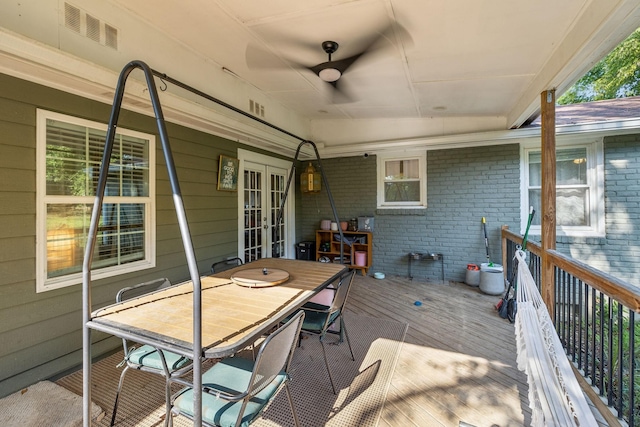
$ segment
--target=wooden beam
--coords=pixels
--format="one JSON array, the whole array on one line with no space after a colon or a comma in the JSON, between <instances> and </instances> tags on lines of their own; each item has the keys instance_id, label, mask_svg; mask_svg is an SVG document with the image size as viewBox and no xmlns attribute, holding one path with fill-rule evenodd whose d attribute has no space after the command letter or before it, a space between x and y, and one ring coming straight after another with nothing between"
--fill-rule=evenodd
<instances>
[{"instance_id":1,"label":"wooden beam","mask_svg":"<svg viewBox=\"0 0 640 427\"><path fill-rule=\"evenodd\" d=\"M553 265L547 253L548 250L555 250L556 240L556 152L555 129L555 89L542 92L541 97L541 163L542 181L541 204L542 211L541 215L542 273L541 293L550 315L551 319L554 319L555 307L555 286Z\"/></svg>"}]
</instances>

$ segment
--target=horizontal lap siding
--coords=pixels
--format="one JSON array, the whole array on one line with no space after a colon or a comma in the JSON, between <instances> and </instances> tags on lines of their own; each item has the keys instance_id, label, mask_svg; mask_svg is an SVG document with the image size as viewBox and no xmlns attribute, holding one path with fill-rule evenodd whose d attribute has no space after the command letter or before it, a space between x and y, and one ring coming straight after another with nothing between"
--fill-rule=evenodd
<instances>
[{"instance_id":1,"label":"horizontal lap siding","mask_svg":"<svg viewBox=\"0 0 640 427\"><path fill-rule=\"evenodd\" d=\"M81 284L37 294L35 290L36 198L36 109L41 108L107 124L110 114L110 106L0 74L0 224L0 317L0 397L40 380L79 366L82 359L81 316ZM237 157L238 143L168 123L167 128L200 271L208 271L213 261L237 254L237 192L217 192L217 174L220 154ZM123 127L156 135L156 228L157 248L156 268L98 281L93 284L92 296L95 308L112 303L119 288L159 277L168 277L175 283L189 277L161 144L154 119L123 110L118 124ZM121 345L120 341L101 333L93 332L93 355L101 355Z\"/></svg>"}]
</instances>

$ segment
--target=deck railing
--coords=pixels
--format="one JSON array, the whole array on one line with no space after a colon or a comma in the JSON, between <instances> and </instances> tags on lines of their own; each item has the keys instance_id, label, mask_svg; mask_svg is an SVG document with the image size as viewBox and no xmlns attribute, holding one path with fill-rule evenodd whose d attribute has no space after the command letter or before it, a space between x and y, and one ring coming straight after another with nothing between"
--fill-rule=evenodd
<instances>
[{"instance_id":1,"label":"deck railing","mask_svg":"<svg viewBox=\"0 0 640 427\"><path fill-rule=\"evenodd\" d=\"M640 293L639 288L551 249L547 254L554 268L554 325L569 359L584 390L610 425L627 424L631 426L640 426L640 402L636 397L640 391L640 326L635 318L640 311ZM522 244L522 236L515 234L504 228L502 234L503 261L507 279L511 281L514 265L514 253L517 245ZM542 249L539 244L529 241L527 245L529 268L539 289L543 275L541 259Z\"/></svg>"}]
</instances>

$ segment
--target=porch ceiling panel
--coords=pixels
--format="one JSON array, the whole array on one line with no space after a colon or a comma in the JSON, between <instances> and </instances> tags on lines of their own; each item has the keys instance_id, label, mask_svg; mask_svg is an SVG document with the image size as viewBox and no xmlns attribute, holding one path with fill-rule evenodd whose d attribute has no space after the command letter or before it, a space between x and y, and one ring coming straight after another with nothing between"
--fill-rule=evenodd
<instances>
[{"instance_id":1,"label":"porch ceiling panel","mask_svg":"<svg viewBox=\"0 0 640 427\"><path fill-rule=\"evenodd\" d=\"M84 61L115 74L131 59L142 59L155 68L246 111L252 99L265 107L265 119L285 129L310 130L303 136L320 141L325 135L312 132L329 126L337 132L352 138L334 144L345 145L368 139L369 132L353 133L362 127L360 121L376 120L375 127L385 129L385 139L425 138L445 134L506 130L520 125L537 111L540 93L553 88L564 90L640 25L640 3L636 0L502 0L321 0L311 1L289 0L191 0L187 2L147 0L76 0L69 3L118 29L118 50L109 49L64 28L64 0L40 0L42 7L35 8L13 2L0 2L0 27ZM345 72L337 84L349 94L349 99L331 97L331 87L307 68L328 60L320 45L324 40L334 40L341 46L331 59L338 60L360 53L377 34L391 26L380 40L375 53L364 56ZM413 123L407 129L394 126L398 119ZM92 73L75 76L92 83ZM433 125L434 116L448 125ZM24 56L26 60L38 63L38 58ZM469 117L489 119L469 121Z\"/></svg>"},{"instance_id":2,"label":"porch ceiling panel","mask_svg":"<svg viewBox=\"0 0 640 427\"><path fill-rule=\"evenodd\" d=\"M419 100L422 117L437 116L447 117L454 116L484 116L488 115L503 116L503 112L508 110L522 94L522 87L526 87L530 82L530 78L526 76L511 76L507 77L484 78L472 81L466 80L432 82L415 84L416 92Z\"/></svg>"}]
</instances>

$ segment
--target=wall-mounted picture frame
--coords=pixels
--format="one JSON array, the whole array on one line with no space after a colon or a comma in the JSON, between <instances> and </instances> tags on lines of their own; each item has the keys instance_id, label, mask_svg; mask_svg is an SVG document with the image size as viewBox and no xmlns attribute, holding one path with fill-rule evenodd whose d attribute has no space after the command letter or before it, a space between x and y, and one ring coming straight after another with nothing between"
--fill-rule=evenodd
<instances>
[{"instance_id":1,"label":"wall-mounted picture frame","mask_svg":"<svg viewBox=\"0 0 640 427\"><path fill-rule=\"evenodd\" d=\"M217 189L223 191L237 191L239 162L239 159L222 155L220 156Z\"/></svg>"}]
</instances>

